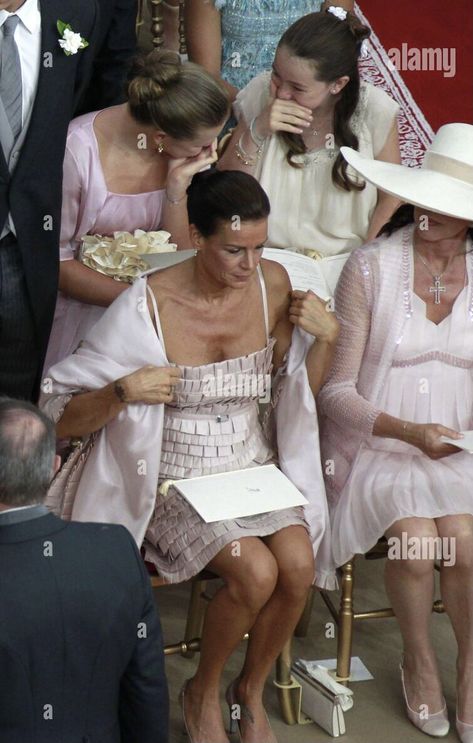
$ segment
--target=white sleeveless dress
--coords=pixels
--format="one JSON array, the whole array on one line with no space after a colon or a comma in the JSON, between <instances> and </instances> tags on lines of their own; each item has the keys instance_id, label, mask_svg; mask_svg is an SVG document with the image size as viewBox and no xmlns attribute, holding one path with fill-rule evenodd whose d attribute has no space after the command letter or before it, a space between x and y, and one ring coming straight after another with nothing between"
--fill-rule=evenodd
<instances>
[{"instance_id":1,"label":"white sleeveless dress","mask_svg":"<svg viewBox=\"0 0 473 743\"><path fill-rule=\"evenodd\" d=\"M334 557L337 565L343 564L354 555L366 553L395 521L408 517L436 518L456 514L473 514L473 455L463 451L434 461L415 447L397 440L373 436L362 444L348 479L332 514L332 532ZM425 303L412 291L412 314L392 362L379 408L392 416L419 423L438 423L459 431L473 429L473 326L469 314L467 284L457 297L450 314L438 325L427 319Z\"/></svg>"}]
</instances>

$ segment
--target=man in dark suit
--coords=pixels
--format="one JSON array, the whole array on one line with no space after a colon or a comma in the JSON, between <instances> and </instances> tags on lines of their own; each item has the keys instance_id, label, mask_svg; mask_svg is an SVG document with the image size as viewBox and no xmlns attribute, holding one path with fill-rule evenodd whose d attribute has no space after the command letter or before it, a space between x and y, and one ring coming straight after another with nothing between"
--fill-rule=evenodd
<instances>
[{"instance_id":1,"label":"man in dark suit","mask_svg":"<svg viewBox=\"0 0 473 743\"><path fill-rule=\"evenodd\" d=\"M125 90L128 69L132 58L135 54L137 45L136 32L136 23L138 8L137 0L98 0L100 11L100 20L97 37L96 50L94 57L92 77L77 111L76 115L102 109L106 107L123 103L126 99Z\"/></svg>"},{"instance_id":2,"label":"man in dark suit","mask_svg":"<svg viewBox=\"0 0 473 743\"><path fill-rule=\"evenodd\" d=\"M62 168L68 124L88 82L95 49L98 12L97 0L0 0L0 338L0 394L36 399L56 300L58 272L58 250L62 192ZM60 46L61 35L57 28L58 20L62 21L89 43L87 47L77 49L73 39L69 48Z\"/></svg>"},{"instance_id":3,"label":"man in dark suit","mask_svg":"<svg viewBox=\"0 0 473 743\"><path fill-rule=\"evenodd\" d=\"M0 404L0 743L168 743L168 697L164 669L161 632L148 576L130 533L123 526L60 521L42 505L51 476L55 457L55 437L51 422L28 402L3 398Z\"/></svg>"}]
</instances>

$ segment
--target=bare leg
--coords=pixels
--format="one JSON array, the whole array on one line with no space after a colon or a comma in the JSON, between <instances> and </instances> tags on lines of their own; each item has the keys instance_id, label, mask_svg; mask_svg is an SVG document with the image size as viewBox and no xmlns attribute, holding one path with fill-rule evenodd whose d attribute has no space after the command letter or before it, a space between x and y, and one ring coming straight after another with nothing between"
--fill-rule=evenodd
<instances>
[{"instance_id":1,"label":"bare leg","mask_svg":"<svg viewBox=\"0 0 473 743\"><path fill-rule=\"evenodd\" d=\"M451 553L451 559L445 559L445 552L441 570L441 590L445 608L452 623L458 646L457 668L458 674L458 699L457 712L459 720L473 725L473 579L472 575L473 563L473 516L465 514L436 519L439 535L444 538L448 538L448 547L455 549Z\"/></svg>"},{"instance_id":2,"label":"bare leg","mask_svg":"<svg viewBox=\"0 0 473 743\"><path fill-rule=\"evenodd\" d=\"M314 579L314 567L312 547L304 526L290 526L264 539L275 558L278 566L278 578L276 587L270 599L261 610L255 623L252 628L244 665L237 686L237 700L251 711L254 722L250 723L242 715L241 726L244 743L273 743L275 739L268 722L263 705L263 692L265 683L274 662L286 642L291 636L303 610L309 589Z\"/></svg>"},{"instance_id":3,"label":"bare leg","mask_svg":"<svg viewBox=\"0 0 473 743\"><path fill-rule=\"evenodd\" d=\"M226 583L217 593L208 606L203 629L199 664L195 675L186 687L185 700L185 714L191 736L195 743L228 743L221 714L219 698L221 672L227 659L254 623L259 612L274 591L277 579L277 563L268 547L258 538L249 537L238 540L238 550L230 543L209 563L208 568L223 578Z\"/></svg>"},{"instance_id":4,"label":"bare leg","mask_svg":"<svg viewBox=\"0 0 473 743\"><path fill-rule=\"evenodd\" d=\"M443 697L436 660L429 636L429 629L434 591L434 559L387 559L385 573L386 589L399 624L404 644L404 667L406 691L410 707L418 713L420 705L426 705L430 715L439 712L444 706ZM436 523L432 519L408 518L397 522L385 533L388 538L395 537L401 540L403 531L407 534L407 538L438 537Z\"/></svg>"}]
</instances>

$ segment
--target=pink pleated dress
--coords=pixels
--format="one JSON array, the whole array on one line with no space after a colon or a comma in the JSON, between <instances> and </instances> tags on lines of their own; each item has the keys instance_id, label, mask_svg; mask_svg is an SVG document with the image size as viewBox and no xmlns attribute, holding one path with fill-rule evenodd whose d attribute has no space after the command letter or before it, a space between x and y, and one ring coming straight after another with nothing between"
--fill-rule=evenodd
<instances>
[{"instance_id":1,"label":"pink pleated dress","mask_svg":"<svg viewBox=\"0 0 473 743\"><path fill-rule=\"evenodd\" d=\"M434 518L458 514L473 514L473 455L463 451L437 460L432 460L415 447L397 440L372 436L363 443L332 515L332 529L334 557L337 565L343 564L355 554L362 554L369 550L393 523L407 517ZM419 423L438 423L459 431L473 429L473 328L470 286L466 285L457 297L450 314L437 325L426 318L426 304L412 291L412 314L399 343L388 374L379 408L392 416Z\"/></svg>"},{"instance_id":2,"label":"pink pleated dress","mask_svg":"<svg viewBox=\"0 0 473 743\"><path fill-rule=\"evenodd\" d=\"M275 462L275 456L265 436L258 415L258 398L264 395L263 385L269 386L275 340L269 337L266 291L262 274L258 267L262 293L267 342L265 347L249 355L200 366L180 366L183 375L176 389L176 400L165 408L159 484L165 481L236 470ZM171 484L166 495L158 491L155 510L145 537L145 559L154 563L160 575L172 583L184 581L197 574L228 544L243 537L260 537L272 534L290 525L302 525L308 530L302 508L297 507L235 519L206 523L180 493ZM164 346L156 303L154 308L159 337Z\"/></svg>"}]
</instances>

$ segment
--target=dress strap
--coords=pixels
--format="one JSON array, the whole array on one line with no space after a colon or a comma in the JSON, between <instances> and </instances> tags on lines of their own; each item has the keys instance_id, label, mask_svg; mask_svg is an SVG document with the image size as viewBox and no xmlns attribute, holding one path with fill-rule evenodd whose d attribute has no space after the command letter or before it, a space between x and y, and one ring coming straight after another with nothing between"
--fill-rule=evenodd
<instances>
[{"instance_id":1,"label":"dress strap","mask_svg":"<svg viewBox=\"0 0 473 743\"><path fill-rule=\"evenodd\" d=\"M147 283L146 288L152 302L157 333L159 339L162 345L165 356L167 356L165 347L164 338L160 321L157 303L154 293L151 289Z\"/></svg>"},{"instance_id":2,"label":"dress strap","mask_svg":"<svg viewBox=\"0 0 473 743\"><path fill-rule=\"evenodd\" d=\"M262 269L260 263L257 267L258 276L260 281L262 297L263 304L264 318L265 324L266 340L269 344L269 322L268 307L266 286Z\"/></svg>"}]
</instances>

